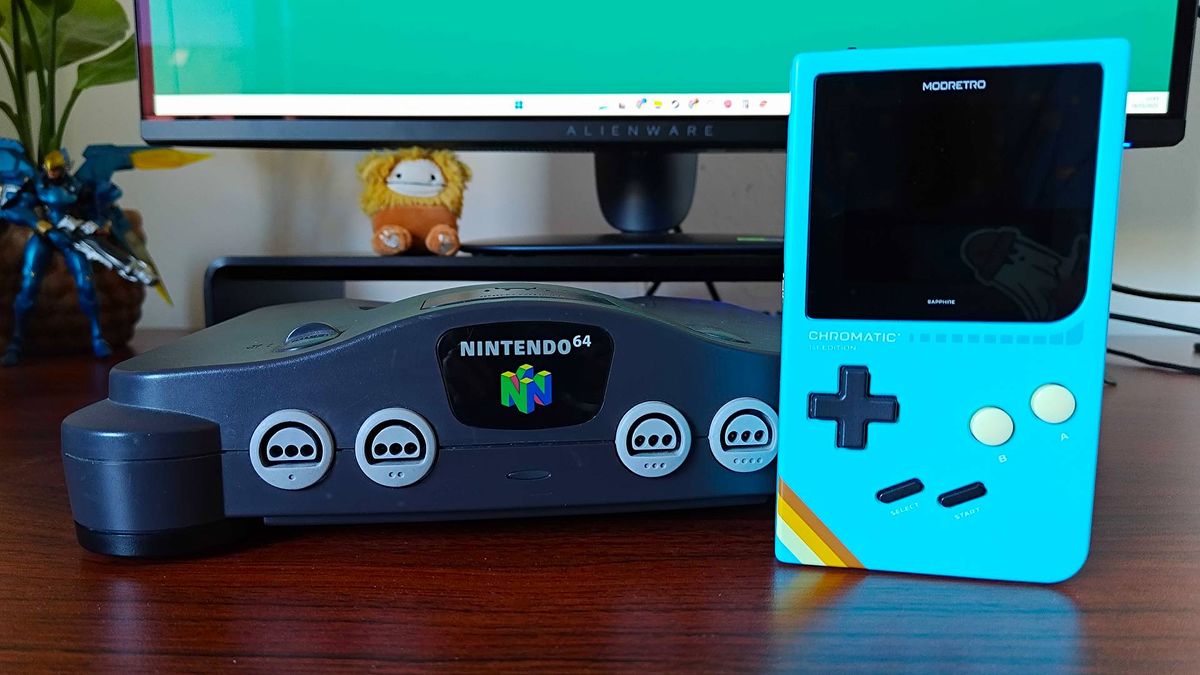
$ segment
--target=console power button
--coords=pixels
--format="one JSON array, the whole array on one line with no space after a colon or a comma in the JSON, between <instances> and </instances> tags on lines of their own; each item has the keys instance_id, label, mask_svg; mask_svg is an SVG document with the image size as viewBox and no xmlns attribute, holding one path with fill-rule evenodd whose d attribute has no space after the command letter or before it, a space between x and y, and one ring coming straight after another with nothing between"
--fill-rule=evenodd
<instances>
[{"instance_id":1,"label":"console power button","mask_svg":"<svg viewBox=\"0 0 1200 675\"><path fill-rule=\"evenodd\" d=\"M325 343L341 335L341 331L330 325L319 322L313 322L300 325L289 332L284 339L281 351L287 351L303 349Z\"/></svg>"}]
</instances>

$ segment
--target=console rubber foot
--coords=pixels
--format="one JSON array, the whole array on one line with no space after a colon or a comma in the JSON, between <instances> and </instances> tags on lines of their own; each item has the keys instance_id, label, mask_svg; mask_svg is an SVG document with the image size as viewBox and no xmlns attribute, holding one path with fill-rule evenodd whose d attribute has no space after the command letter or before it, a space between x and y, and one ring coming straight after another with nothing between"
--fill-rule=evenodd
<instances>
[{"instance_id":1,"label":"console rubber foot","mask_svg":"<svg viewBox=\"0 0 1200 675\"><path fill-rule=\"evenodd\" d=\"M261 524L256 521L241 519L228 519L179 529L148 532L115 532L90 529L76 522L75 527L79 543L87 550L105 555L125 557L158 558L202 555L227 550L242 542Z\"/></svg>"}]
</instances>

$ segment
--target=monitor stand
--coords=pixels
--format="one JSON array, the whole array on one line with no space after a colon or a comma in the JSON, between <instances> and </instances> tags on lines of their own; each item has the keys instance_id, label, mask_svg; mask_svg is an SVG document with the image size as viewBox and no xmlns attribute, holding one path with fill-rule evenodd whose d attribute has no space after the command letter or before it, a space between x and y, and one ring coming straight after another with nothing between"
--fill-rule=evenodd
<instances>
[{"instance_id":1,"label":"monitor stand","mask_svg":"<svg viewBox=\"0 0 1200 675\"><path fill-rule=\"evenodd\" d=\"M782 250L782 238L750 235L685 234L678 229L691 207L695 193L698 159L696 153L673 153L643 150L600 150L595 153L595 169L597 192L604 217L620 233L543 235L463 242L462 250L477 255L508 255L608 253L613 254L695 253L779 254Z\"/></svg>"}]
</instances>

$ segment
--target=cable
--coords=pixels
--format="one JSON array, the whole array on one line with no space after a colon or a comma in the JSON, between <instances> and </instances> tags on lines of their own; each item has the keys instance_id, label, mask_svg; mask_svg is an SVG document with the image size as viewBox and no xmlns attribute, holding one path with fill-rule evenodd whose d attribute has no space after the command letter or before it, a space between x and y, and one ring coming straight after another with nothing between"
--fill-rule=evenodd
<instances>
[{"instance_id":1,"label":"cable","mask_svg":"<svg viewBox=\"0 0 1200 675\"><path fill-rule=\"evenodd\" d=\"M1149 299L1173 302L1200 303L1200 296L1147 290L1113 283L1112 288L1114 292ZM1134 323L1139 323L1184 332L1195 332L1175 324L1169 324L1163 325L1155 323L1149 323L1142 321L1130 321ZM1196 342L1194 348L1196 353L1200 355L1200 342ZM1118 319L1113 315L1114 319L1124 321L1124 318Z\"/></svg>"},{"instance_id":2,"label":"cable","mask_svg":"<svg viewBox=\"0 0 1200 675\"><path fill-rule=\"evenodd\" d=\"M1112 355L1131 360L1145 365L1174 371L1195 376L1200 376L1200 367L1189 366L1185 365L1155 360L1132 353L1109 348L1107 352Z\"/></svg>"},{"instance_id":3,"label":"cable","mask_svg":"<svg viewBox=\"0 0 1200 675\"><path fill-rule=\"evenodd\" d=\"M712 281L704 281L711 299L715 301L721 301L721 297ZM646 292L646 296L654 296L661 287L662 282L652 282L652 283Z\"/></svg>"},{"instance_id":4,"label":"cable","mask_svg":"<svg viewBox=\"0 0 1200 675\"><path fill-rule=\"evenodd\" d=\"M1139 297L1158 300L1177 302L1200 302L1200 296L1145 290L1114 283L1112 287L1114 292Z\"/></svg>"},{"instance_id":5,"label":"cable","mask_svg":"<svg viewBox=\"0 0 1200 675\"><path fill-rule=\"evenodd\" d=\"M1109 313L1112 320L1149 326L1174 331L1200 335L1200 327L1195 327L1186 325L1160 321L1156 320L1117 313Z\"/></svg>"}]
</instances>

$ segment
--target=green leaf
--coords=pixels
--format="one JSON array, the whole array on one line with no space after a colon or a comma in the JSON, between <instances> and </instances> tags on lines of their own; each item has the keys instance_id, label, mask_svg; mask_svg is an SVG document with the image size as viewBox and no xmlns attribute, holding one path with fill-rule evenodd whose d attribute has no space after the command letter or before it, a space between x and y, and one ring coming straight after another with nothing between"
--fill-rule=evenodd
<instances>
[{"instance_id":1,"label":"green leaf","mask_svg":"<svg viewBox=\"0 0 1200 675\"><path fill-rule=\"evenodd\" d=\"M93 87L119 83L135 79L136 75L135 44L134 37L131 35L115 49L93 60L79 64L77 78L74 90L80 91Z\"/></svg>"},{"instance_id":2,"label":"green leaf","mask_svg":"<svg viewBox=\"0 0 1200 675\"><path fill-rule=\"evenodd\" d=\"M118 0L28 0L29 10L36 34L37 43L46 55L45 43L49 38L49 28L54 6L69 10L60 14L57 35L57 63L60 68L104 52L127 36L130 31L129 19ZM12 21L10 0L0 0L0 39L12 46ZM32 55L33 43L26 31L22 31L22 52L25 71L33 70Z\"/></svg>"},{"instance_id":3,"label":"green leaf","mask_svg":"<svg viewBox=\"0 0 1200 675\"><path fill-rule=\"evenodd\" d=\"M118 43L130 33L130 24L127 15L117 0L83 0L75 3L74 7L60 18L58 28L57 62L60 67L80 61L105 51Z\"/></svg>"},{"instance_id":4,"label":"green leaf","mask_svg":"<svg viewBox=\"0 0 1200 675\"><path fill-rule=\"evenodd\" d=\"M43 11L46 15L51 15L57 5L59 17L64 15L70 11L75 4L75 0L32 0L33 4Z\"/></svg>"},{"instance_id":5,"label":"green leaf","mask_svg":"<svg viewBox=\"0 0 1200 675\"><path fill-rule=\"evenodd\" d=\"M0 0L0 39L11 48L13 44L13 24L21 20L19 15L14 16L12 12L12 3L8 0ZM20 27L22 45L21 56L23 63L23 70L27 73L34 69L33 57L30 37L24 23ZM48 19L39 9L31 8L30 13L33 24L39 35L48 35L49 29Z\"/></svg>"}]
</instances>

